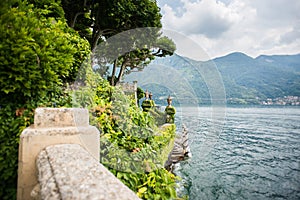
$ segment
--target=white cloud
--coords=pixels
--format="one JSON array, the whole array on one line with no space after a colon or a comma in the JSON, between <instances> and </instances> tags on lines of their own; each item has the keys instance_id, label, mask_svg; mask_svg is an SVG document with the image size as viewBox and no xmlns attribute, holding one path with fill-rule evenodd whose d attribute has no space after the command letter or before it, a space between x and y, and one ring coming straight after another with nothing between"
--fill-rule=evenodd
<instances>
[{"instance_id":1,"label":"white cloud","mask_svg":"<svg viewBox=\"0 0 300 200\"><path fill-rule=\"evenodd\" d=\"M291 30L285 33L280 36L280 42L283 44L290 44L296 42L298 40L300 40L300 21L299 19L298 25L294 26Z\"/></svg>"},{"instance_id":2,"label":"white cloud","mask_svg":"<svg viewBox=\"0 0 300 200\"><path fill-rule=\"evenodd\" d=\"M234 23L235 19L234 13L231 12L229 8L228 10L222 2L214 3L210 0L203 0L199 2L191 2L186 0L182 0L184 7L185 12L181 16L177 16L173 9L170 6L166 5L163 8L165 14L163 19L166 24L167 28L174 28L183 32L187 34L202 34L209 38L213 38L217 37L221 35L229 29L232 23Z\"/></svg>"},{"instance_id":3,"label":"white cloud","mask_svg":"<svg viewBox=\"0 0 300 200\"><path fill-rule=\"evenodd\" d=\"M163 20L163 27L172 30L182 33L196 42L212 57L225 55L231 52L238 51L243 52L251 56L255 57L261 54L292 54L300 52L300 44L299 35L300 29L299 25L300 15L300 1L296 0L263 0L221 0L217 1L209 0L179 0L173 2L177 2L172 4L173 1L167 1L160 0L159 2L162 6ZM192 49L187 46L183 47L179 51L187 55ZM178 13L179 8L181 13Z\"/></svg>"}]
</instances>

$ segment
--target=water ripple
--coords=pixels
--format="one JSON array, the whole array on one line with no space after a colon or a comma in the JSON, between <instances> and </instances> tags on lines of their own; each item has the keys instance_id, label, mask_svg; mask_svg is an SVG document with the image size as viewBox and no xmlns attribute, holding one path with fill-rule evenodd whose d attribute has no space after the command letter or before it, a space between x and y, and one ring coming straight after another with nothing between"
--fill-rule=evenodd
<instances>
[{"instance_id":1,"label":"water ripple","mask_svg":"<svg viewBox=\"0 0 300 200\"><path fill-rule=\"evenodd\" d=\"M191 149L193 156L192 160L182 163L178 172L183 178L182 182L185 187L180 191L189 195L190 199L271 199L300 199L300 108L227 108L226 121L224 128L222 122L218 123L210 118L211 114L208 108L198 108L201 116L197 113L190 114L180 113L182 121L187 124L190 133ZM222 129L222 133L213 132Z\"/></svg>"}]
</instances>

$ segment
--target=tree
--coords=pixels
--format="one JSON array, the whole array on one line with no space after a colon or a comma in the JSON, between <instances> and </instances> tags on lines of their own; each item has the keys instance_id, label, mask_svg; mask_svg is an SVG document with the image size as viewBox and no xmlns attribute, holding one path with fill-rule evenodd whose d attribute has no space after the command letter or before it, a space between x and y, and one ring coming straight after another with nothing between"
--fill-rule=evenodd
<instances>
[{"instance_id":1,"label":"tree","mask_svg":"<svg viewBox=\"0 0 300 200\"><path fill-rule=\"evenodd\" d=\"M118 35L118 37L114 36L104 43L113 43L109 44L105 48L101 45L97 52L95 56L100 56L99 60L104 60L108 63L112 63L112 73L110 79L111 85L115 85L122 80L124 74L128 74L134 71L142 71L144 67L148 65L156 57L163 57L168 55L172 55L175 50L175 44L171 40L166 37L161 37L160 29L154 28L143 28L139 29L136 29L124 32ZM109 55L103 52L109 49ZM118 50L115 52L111 52L111 50ZM101 57L105 57L105 59L101 59Z\"/></svg>"},{"instance_id":2,"label":"tree","mask_svg":"<svg viewBox=\"0 0 300 200\"><path fill-rule=\"evenodd\" d=\"M91 43L91 39L92 33L91 29L93 29L93 24L94 20L91 19L91 12L92 4L96 2L92 0L62 0L62 7L65 13L65 19L66 19L69 26L70 27L77 31L80 35L82 37L86 39Z\"/></svg>"},{"instance_id":3,"label":"tree","mask_svg":"<svg viewBox=\"0 0 300 200\"><path fill-rule=\"evenodd\" d=\"M69 0L63 0L63 6L66 14L65 15L69 25L80 32L85 37L89 39L92 51L95 53L97 45L108 41L112 37L116 38L115 36L126 31L139 28L156 27L150 31L145 31L148 33L142 33L142 31L134 31L142 34L139 35L134 33L135 37L131 36L125 36L127 41L120 39L117 44L113 44L101 45L105 50L101 49L96 55L100 61L104 61L112 65L112 75L109 77L111 85L116 85L122 78L125 73L130 73L130 71L134 69L141 70L157 56L161 57L169 55L172 55L176 48L174 43L166 37L161 37L160 29L162 26L160 21L161 17L160 10L155 1L151 0L144 0L140 1L132 0L97 0L91 1L87 0L83 1L75 1L77 2L72 4ZM91 35L86 34L88 28L92 29ZM128 51L121 50L122 48L131 49Z\"/></svg>"},{"instance_id":4,"label":"tree","mask_svg":"<svg viewBox=\"0 0 300 200\"><path fill-rule=\"evenodd\" d=\"M1 98L0 104L7 100L9 102L15 101L19 103L26 103L27 100L45 96L48 91L62 86L64 82L75 80L76 73L82 62L89 53L89 46L87 42L78 36L76 32L68 27L63 20L57 20L52 17L45 17L44 14L47 15L52 11L44 8L42 9L37 8L32 5L21 4L17 7L14 7L8 10L5 14L1 15L0 22L0 38L1 42L0 71L0 94L8 98Z\"/></svg>"},{"instance_id":5,"label":"tree","mask_svg":"<svg viewBox=\"0 0 300 200\"><path fill-rule=\"evenodd\" d=\"M40 105L47 106L53 102L58 103L64 100L63 85L67 82L74 80L82 61L85 60L90 51L89 43L78 35L73 29L69 28L64 19L63 12L56 0L41 1L45 4L31 4L26 1L10 1L6 0L1 2L0 11L0 144L0 199L15 199L17 182L18 154L18 147L19 137L22 130L31 124L33 119L33 110Z\"/></svg>"}]
</instances>

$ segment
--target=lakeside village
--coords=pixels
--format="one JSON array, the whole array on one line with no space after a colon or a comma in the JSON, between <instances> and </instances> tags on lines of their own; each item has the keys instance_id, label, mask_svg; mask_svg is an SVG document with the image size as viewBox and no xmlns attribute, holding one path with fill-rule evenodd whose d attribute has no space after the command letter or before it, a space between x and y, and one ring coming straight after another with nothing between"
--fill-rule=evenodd
<instances>
[{"instance_id":1,"label":"lakeside village","mask_svg":"<svg viewBox=\"0 0 300 200\"><path fill-rule=\"evenodd\" d=\"M274 99L270 98L266 99L265 101L261 101L260 104L263 105L287 105L296 106L300 106L300 97L298 96L286 96L282 97L279 97Z\"/></svg>"},{"instance_id":2,"label":"lakeside village","mask_svg":"<svg viewBox=\"0 0 300 200\"><path fill-rule=\"evenodd\" d=\"M298 96L283 96L285 97L270 98L262 99L258 97L257 97L254 99L248 99L232 98L228 98L227 100L227 104L242 105L254 105L273 106L300 106L300 97Z\"/></svg>"}]
</instances>

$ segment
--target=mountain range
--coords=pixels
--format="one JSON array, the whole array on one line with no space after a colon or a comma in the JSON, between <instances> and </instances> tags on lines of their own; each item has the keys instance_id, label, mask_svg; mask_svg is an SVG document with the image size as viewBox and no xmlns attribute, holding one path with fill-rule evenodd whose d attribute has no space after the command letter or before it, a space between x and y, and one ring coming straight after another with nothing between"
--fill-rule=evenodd
<instances>
[{"instance_id":1,"label":"mountain range","mask_svg":"<svg viewBox=\"0 0 300 200\"><path fill-rule=\"evenodd\" d=\"M198 103L200 104L211 103L213 98L221 98L226 97L226 102L230 104L258 104L263 101L269 99L281 98L285 96L296 96L300 97L300 54L292 55L263 55L253 58L243 53L237 52L207 61L198 61L176 55L171 56L154 60L149 66L145 67L142 72L132 73L126 76L126 81L130 81L137 80L141 88L152 92L156 102L165 104L164 99L169 95L173 96L175 103L181 102L189 104Z\"/></svg>"}]
</instances>

